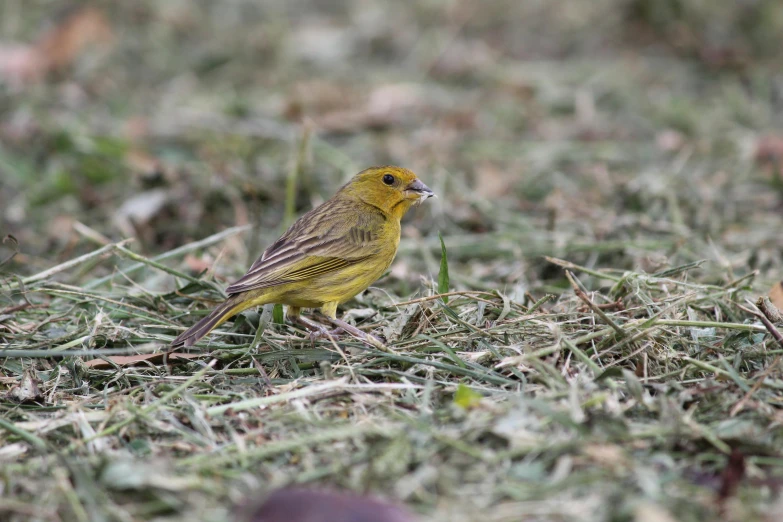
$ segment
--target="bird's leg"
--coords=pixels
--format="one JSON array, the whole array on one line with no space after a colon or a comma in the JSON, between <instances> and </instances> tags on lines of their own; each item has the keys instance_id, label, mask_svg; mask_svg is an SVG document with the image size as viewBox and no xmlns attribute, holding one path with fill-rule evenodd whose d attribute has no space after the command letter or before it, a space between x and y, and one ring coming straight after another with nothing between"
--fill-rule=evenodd
<instances>
[{"instance_id":1,"label":"bird's leg","mask_svg":"<svg viewBox=\"0 0 783 522\"><path fill-rule=\"evenodd\" d=\"M321 307L321 311L332 324L337 327L336 329L341 329L347 333L365 342L375 348L387 352L394 353L394 351L387 347L378 339L372 335L364 332L346 322L339 319L336 316L337 303L328 303Z\"/></svg>"},{"instance_id":2,"label":"bird's leg","mask_svg":"<svg viewBox=\"0 0 783 522\"><path fill-rule=\"evenodd\" d=\"M350 324L335 317L326 317L330 322L339 329L343 330L347 333L357 338L378 349L389 352L391 350L384 345L381 341L371 334L365 332Z\"/></svg>"},{"instance_id":3,"label":"bird's leg","mask_svg":"<svg viewBox=\"0 0 783 522\"><path fill-rule=\"evenodd\" d=\"M298 323L304 326L311 331L310 335L311 341L321 337L330 338L339 337L344 332L344 328L337 328L330 330L324 325L305 317L299 316L296 320Z\"/></svg>"},{"instance_id":4,"label":"bird's leg","mask_svg":"<svg viewBox=\"0 0 783 522\"><path fill-rule=\"evenodd\" d=\"M352 325L344 321L337 319L336 315L337 303L328 303L321 307L321 312L336 328L332 330L328 330L324 325L305 317L300 314L300 308L296 307L289 307L287 313L287 318L292 321L303 326L311 332L310 337L312 341L320 337L333 338L338 336L343 333L347 333L375 348L385 352L394 353L394 351L387 347L378 339L372 335L364 332Z\"/></svg>"},{"instance_id":5,"label":"bird's leg","mask_svg":"<svg viewBox=\"0 0 783 522\"><path fill-rule=\"evenodd\" d=\"M330 331L323 325L317 322L302 316L299 307L289 307L287 313L287 318L293 322L303 326L310 331L310 337L313 341L320 337L325 337L327 338L339 336L344 331L341 327Z\"/></svg>"}]
</instances>

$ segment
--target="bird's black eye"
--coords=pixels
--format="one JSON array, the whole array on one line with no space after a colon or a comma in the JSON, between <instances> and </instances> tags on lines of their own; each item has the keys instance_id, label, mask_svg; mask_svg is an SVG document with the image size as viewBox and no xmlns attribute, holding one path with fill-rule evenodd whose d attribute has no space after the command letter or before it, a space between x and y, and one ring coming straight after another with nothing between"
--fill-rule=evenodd
<instances>
[{"instance_id":1,"label":"bird's black eye","mask_svg":"<svg viewBox=\"0 0 783 522\"><path fill-rule=\"evenodd\" d=\"M395 179L393 175L389 174L385 174L382 179L383 183L387 185L392 185L395 181Z\"/></svg>"}]
</instances>

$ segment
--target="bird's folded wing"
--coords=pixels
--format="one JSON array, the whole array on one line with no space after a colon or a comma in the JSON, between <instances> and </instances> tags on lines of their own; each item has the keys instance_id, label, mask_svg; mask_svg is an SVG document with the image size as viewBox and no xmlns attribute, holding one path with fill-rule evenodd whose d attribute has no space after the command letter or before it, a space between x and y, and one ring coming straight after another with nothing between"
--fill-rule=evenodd
<instances>
[{"instance_id":1,"label":"bird's folded wing","mask_svg":"<svg viewBox=\"0 0 783 522\"><path fill-rule=\"evenodd\" d=\"M228 287L227 294L234 294L313 278L323 274L339 270L363 261L377 253L377 235L373 230L374 223L368 223L366 219L351 219L351 215L342 215L338 212L332 215L328 228L318 225L317 216L313 216L309 222L297 222L285 234L266 250L243 277Z\"/></svg>"}]
</instances>

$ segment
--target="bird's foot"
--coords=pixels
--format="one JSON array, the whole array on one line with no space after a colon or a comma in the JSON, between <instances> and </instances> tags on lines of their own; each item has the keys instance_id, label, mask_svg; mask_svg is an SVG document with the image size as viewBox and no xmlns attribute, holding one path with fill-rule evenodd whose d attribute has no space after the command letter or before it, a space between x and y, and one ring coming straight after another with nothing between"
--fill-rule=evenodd
<instances>
[{"instance_id":1,"label":"bird's foot","mask_svg":"<svg viewBox=\"0 0 783 522\"><path fill-rule=\"evenodd\" d=\"M346 333L364 342L370 346L382 351L390 353L396 353L374 336L364 332L352 325L337 318L325 317L337 328L330 330L321 324L301 316L296 316L295 321L306 327L310 332L309 336L311 341L324 338L333 339L340 336L341 334Z\"/></svg>"},{"instance_id":2,"label":"bird's foot","mask_svg":"<svg viewBox=\"0 0 783 522\"><path fill-rule=\"evenodd\" d=\"M310 340L313 342L319 339L335 339L340 337L345 331L341 328L337 328L330 330L322 325L317 325L317 328L311 329L309 335Z\"/></svg>"},{"instance_id":3,"label":"bird's foot","mask_svg":"<svg viewBox=\"0 0 783 522\"><path fill-rule=\"evenodd\" d=\"M333 339L340 336L345 331L340 327L330 330L324 325L301 316L294 317L295 322L305 327L309 332L309 337L312 343L313 342L319 339Z\"/></svg>"},{"instance_id":4,"label":"bird's foot","mask_svg":"<svg viewBox=\"0 0 783 522\"><path fill-rule=\"evenodd\" d=\"M336 318L327 317L327 319L335 326L337 330L342 330L351 335L361 340L367 344L379 350L389 353L396 353L391 348L387 347L384 343L374 336L365 332L346 322Z\"/></svg>"}]
</instances>

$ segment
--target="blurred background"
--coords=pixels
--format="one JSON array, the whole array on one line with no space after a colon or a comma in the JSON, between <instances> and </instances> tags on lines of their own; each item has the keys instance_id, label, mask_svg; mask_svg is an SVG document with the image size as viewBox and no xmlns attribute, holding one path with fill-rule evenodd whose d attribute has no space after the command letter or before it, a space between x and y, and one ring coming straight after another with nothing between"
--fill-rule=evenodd
<instances>
[{"instance_id":1,"label":"blurred background","mask_svg":"<svg viewBox=\"0 0 783 522\"><path fill-rule=\"evenodd\" d=\"M19 254L3 269L27 275L96 247L73 227L77 220L112 240L135 236L134 249L151 255L234 225L258 226L229 252L226 278L235 277L293 218L330 196L340 184L367 165L394 163L411 168L441 196L408 217L399 270L437 270L431 255L405 257L406 253L437 248L437 231L443 232L455 262L465 262L454 283L471 287L507 285L521 291L548 278L541 254L564 256L586 263L655 270L669 263L712 257L720 260L721 278L750 267L779 278L783 83L778 35L783 34L783 12L775 0L751 0L719 3L697 0L504 1L436 0L412 3L373 1L203 1L75 2L64 8L59 2L7 0L0 5L0 229L17 240L3 243L3 259L18 247ZM196 273L212 262L207 252L204 262L188 259Z\"/></svg>"}]
</instances>

